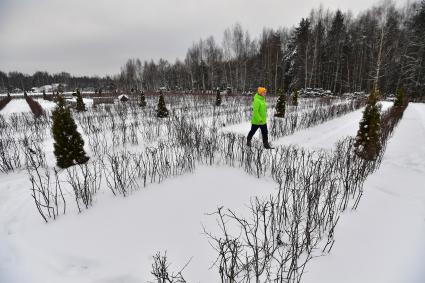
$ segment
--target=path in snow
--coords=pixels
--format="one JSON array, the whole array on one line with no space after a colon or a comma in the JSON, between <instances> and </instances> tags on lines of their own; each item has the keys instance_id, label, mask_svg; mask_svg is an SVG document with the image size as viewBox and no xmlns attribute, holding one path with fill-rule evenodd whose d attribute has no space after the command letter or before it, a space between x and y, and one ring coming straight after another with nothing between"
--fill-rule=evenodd
<instances>
[{"instance_id":1,"label":"path in snow","mask_svg":"<svg viewBox=\"0 0 425 283\"><path fill-rule=\"evenodd\" d=\"M36 101L40 104L43 109L43 110L47 111L51 111L56 107L56 103L55 103L52 101L50 101L42 99L33 99Z\"/></svg>"},{"instance_id":2,"label":"path in snow","mask_svg":"<svg viewBox=\"0 0 425 283\"><path fill-rule=\"evenodd\" d=\"M313 260L307 267L307 272L304 278L303 283L317 282L336 283L344 282L383 283L425 283L425 128L425 104L410 103L400 123L395 130L394 136L390 139L381 165L377 172L368 177L364 186L364 194L357 210L344 213L336 228L335 237L336 241L330 255Z\"/></svg>"},{"instance_id":3,"label":"path in snow","mask_svg":"<svg viewBox=\"0 0 425 283\"><path fill-rule=\"evenodd\" d=\"M355 136L358 130L359 124L363 114L364 108L363 108L325 122L316 126L298 131L291 135L283 137L273 142L274 145L289 145L294 144L302 147L316 149L314 148L329 149L333 149L336 143L348 136ZM388 109L394 104L391 102L382 101L382 112Z\"/></svg>"},{"instance_id":4,"label":"path in snow","mask_svg":"<svg viewBox=\"0 0 425 283\"><path fill-rule=\"evenodd\" d=\"M331 149L335 147L335 143L348 136L355 136L357 132L360 121L362 117L364 108L363 108L333 119L312 127L300 130L291 135L280 138L272 141L273 145L297 145L301 147L316 149L316 148L325 149ZM230 126L220 129L223 131L235 132L241 134L247 135L251 126L250 121ZM384 111L391 107L394 103L390 102L382 101L382 111ZM255 136L260 139L262 134L258 131Z\"/></svg>"},{"instance_id":5,"label":"path in snow","mask_svg":"<svg viewBox=\"0 0 425 283\"><path fill-rule=\"evenodd\" d=\"M14 113L31 112L31 110L28 104L25 99L12 99L6 106L3 110L0 111L0 114L3 115L8 115Z\"/></svg>"}]
</instances>

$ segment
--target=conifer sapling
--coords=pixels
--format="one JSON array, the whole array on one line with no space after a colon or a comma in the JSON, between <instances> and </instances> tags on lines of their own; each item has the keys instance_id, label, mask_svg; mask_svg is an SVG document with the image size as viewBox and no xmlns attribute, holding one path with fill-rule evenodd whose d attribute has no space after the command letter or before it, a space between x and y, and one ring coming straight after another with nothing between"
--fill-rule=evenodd
<instances>
[{"instance_id":1,"label":"conifer sapling","mask_svg":"<svg viewBox=\"0 0 425 283\"><path fill-rule=\"evenodd\" d=\"M82 96L79 89L77 89L76 92L76 110L79 112L86 111L86 108L84 103L83 100Z\"/></svg>"},{"instance_id":2,"label":"conifer sapling","mask_svg":"<svg viewBox=\"0 0 425 283\"><path fill-rule=\"evenodd\" d=\"M356 154L366 160L375 160L378 156L382 146L380 138L380 106L378 103L379 95L379 91L376 89L369 95L367 104L365 109L363 113L363 117L359 124L359 128L355 142L354 146Z\"/></svg>"},{"instance_id":3,"label":"conifer sapling","mask_svg":"<svg viewBox=\"0 0 425 283\"><path fill-rule=\"evenodd\" d=\"M142 107L146 107L147 103L146 104L145 96L143 91L141 91L140 95L140 99L139 106Z\"/></svg>"},{"instance_id":4,"label":"conifer sapling","mask_svg":"<svg viewBox=\"0 0 425 283\"><path fill-rule=\"evenodd\" d=\"M394 106L397 107L402 107L405 103L405 92L403 87L402 87L398 89L394 103Z\"/></svg>"},{"instance_id":5,"label":"conifer sapling","mask_svg":"<svg viewBox=\"0 0 425 283\"><path fill-rule=\"evenodd\" d=\"M162 118L168 117L169 113L168 109L166 107L164 98L162 92L160 92L160 95L158 103L157 113L157 117Z\"/></svg>"},{"instance_id":6,"label":"conifer sapling","mask_svg":"<svg viewBox=\"0 0 425 283\"><path fill-rule=\"evenodd\" d=\"M217 87L216 96L215 106L220 106L222 101L220 91L219 87L218 89Z\"/></svg>"},{"instance_id":7,"label":"conifer sapling","mask_svg":"<svg viewBox=\"0 0 425 283\"><path fill-rule=\"evenodd\" d=\"M73 165L86 163L89 159L84 150L84 142L80 134L77 130L77 126L73 118L69 109L65 106L65 102L63 97L60 94L57 98L57 106L52 113L52 118L53 122L52 127L52 132L54 140L54 152L57 162L57 166L61 168L67 168Z\"/></svg>"},{"instance_id":8,"label":"conifer sapling","mask_svg":"<svg viewBox=\"0 0 425 283\"><path fill-rule=\"evenodd\" d=\"M282 91L277 92L279 93L278 99L277 101L275 115L273 116L281 118L285 117L286 105L286 98Z\"/></svg>"},{"instance_id":9,"label":"conifer sapling","mask_svg":"<svg viewBox=\"0 0 425 283\"><path fill-rule=\"evenodd\" d=\"M292 97L292 105L297 106L298 106L298 96L299 98L298 91L296 90L294 90L294 93Z\"/></svg>"}]
</instances>

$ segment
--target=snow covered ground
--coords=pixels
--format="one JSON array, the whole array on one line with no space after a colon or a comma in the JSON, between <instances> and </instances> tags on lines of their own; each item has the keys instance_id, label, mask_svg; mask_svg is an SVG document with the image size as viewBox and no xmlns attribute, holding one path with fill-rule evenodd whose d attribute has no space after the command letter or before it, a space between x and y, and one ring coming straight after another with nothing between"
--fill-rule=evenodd
<instances>
[{"instance_id":1,"label":"snow covered ground","mask_svg":"<svg viewBox=\"0 0 425 283\"><path fill-rule=\"evenodd\" d=\"M336 228L335 236L336 242L330 255L313 260L308 267L303 282L322 282L331 283L336 282L393 283L425 283L425 131L425 104L417 104L411 103L405 112L402 120L396 129L394 135L389 141L381 166L378 171L368 177L364 186L364 194L357 210L344 213Z\"/></svg>"},{"instance_id":2,"label":"snow covered ground","mask_svg":"<svg viewBox=\"0 0 425 283\"><path fill-rule=\"evenodd\" d=\"M31 110L28 105L28 104L25 99L12 99L0 113L2 115L8 115L14 113L31 112ZM54 102L42 99L38 98L40 99L35 99L41 106L45 111L53 111L56 106ZM93 99L87 98L83 98L84 104L85 102L86 107L91 107L93 103ZM70 101L72 101L76 102L76 99L70 99Z\"/></svg>"},{"instance_id":3,"label":"snow covered ground","mask_svg":"<svg viewBox=\"0 0 425 283\"><path fill-rule=\"evenodd\" d=\"M55 103L52 101L50 101L42 99L35 99L41 106L43 109L43 110L47 111L51 111L56 107L56 103Z\"/></svg>"},{"instance_id":4,"label":"snow covered ground","mask_svg":"<svg viewBox=\"0 0 425 283\"><path fill-rule=\"evenodd\" d=\"M28 191L29 184L24 173L6 175L0 186L0 224L0 282L34 283L57 282L91 282L146 282L152 279L150 272L152 257L157 251L167 251L171 262L176 271L192 258L185 274L188 282L219 282L218 274L216 269L209 270L215 255L203 233L202 224L214 231L215 226L215 217L204 214L212 212L222 205L240 210L249 202L251 196L266 195L272 192L277 186L274 182L249 176L241 170L227 167L199 167L195 173L168 180L159 185L153 185L126 198L113 198L107 193L95 206L79 215L70 213L49 224L44 224L36 213Z\"/></svg>"},{"instance_id":5,"label":"snow covered ground","mask_svg":"<svg viewBox=\"0 0 425 283\"><path fill-rule=\"evenodd\" d=\"M83 98L83 101L86 106L87 107L91 107L93 104L93 99L91 98ZM72 102L76 102L77 101L75 97L72 98L66 100Z\"/></svg>"},{"instance_id":6,"label":"snow covered ground","mask_svg":"<svg viewBox=\"0 0 425 283\"><path fill-rule=\"evenodd\" d=\"M360 109L323 123L317 126L295 132L293 135L287 136L274 141L274 145L292 145L292 144L307 148L316 149L331 149L335 147L335 143L348 136L355 136L358 130L358 126L363 114L364 108ZM388 109L394 104L391 102L382 101L382 112Z\"/></svg>"},{"instance_id":7,"label":"snow covered ground","mask_svg":"<svg viewBox=\"0 0 425 283\"><path fill-rule=\"evenodd\" d=\"M6 107L1 110L0 113L2 115L9 115L14 113L31 112L31 110L28 104L25 99L12 99L6 106Z\"/></svg>"},{"instance_id":8,"label":"snow covered ground","mask_svg":"<svg viewBox=\"0 0 425 283\"><path fill-rule=\"evenodd\" d=\"M226 167L198 167L194 173L166 180L160 184L150 185L126 198L114 197L106 189L98 195L94 206L80 214L73 211L48 224L44 224L38 214L30 196L28 178L25 172L0 174L0 282L14 283L75 282L89 283L112 282L136 283L152 280L150 272L154 252L167 250L172 270L177 270L193 258L183 274L188 282L220 282L215 267L209 270L215 254L202 231L202 223L213 230L215 226L215 217L205 215L221 205L242 211L252 196L267 195L276 189L276 185L272 180L255 178L238 169ZM381 168L367 179L364 188L364 195L357 210L343 214L336 228L335 243L329 255L315 259L309 263L303 282L410 282L414 283L425 282L425 153L425 104L410 104L388 145ZM274 143L295 144L311 148L332 148L337 140L356 133L363 110L359 110L280 139ZM49 158L52 148L50 139L45 146ZM389 107L391 103L384 104L383 109Z\"/></svg>"},{"instance_id":9,"label":"snow covered ground","mask_svg":"<svg viewBox=\"0 0 425 283\"><path fill-rule=\"evenodd\" d=\"M357 132L359 123L363 114L364 108L360 109L310 128L300 130L291 135L283 137L273 141L273 145L296 145L302 147L314 149L330 149L334 148L336 142L348 136L355 136ZM221 130L247 135L252 124L248 121L243 123L233 125L222 128ZM394 104L391 102L382 101L382 112L388 109ZM261 139L261 133L259 129L255 136L259 139Z\"/></svg>"}]
</instances>

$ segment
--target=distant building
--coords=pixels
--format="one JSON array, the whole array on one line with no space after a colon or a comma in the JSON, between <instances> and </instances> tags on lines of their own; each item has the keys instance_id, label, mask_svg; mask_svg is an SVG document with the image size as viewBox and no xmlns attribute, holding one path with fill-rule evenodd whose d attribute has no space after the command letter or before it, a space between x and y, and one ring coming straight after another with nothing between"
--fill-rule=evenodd
<instances>
[{"instance_id":1,"label":"distant building","mask_svg":"<svg viewBox=\"0 0 425 283\"><path fill-rule=\"evenodd\" d=\"M45 92L52 92L52 86L50 85L45 85L43 86L42 86L39 88L42 93L43 89Z\"/></svg>"},{"instance_id":2,"label":"distant building","mask_svg":"<svg viewBox=\"0 0 425 283\"><path fill-rule=\"evenodd\" d=\"M118 96L118 100L122 102L125 102L129 100L128 96L123 94L123 95Z\"/></svg>"},{"instance_id":3,"label":"distant building","mask_svg":"<svg viewBox=\"0 0 425 283\"><path fill-rule=\"evenodd\" d=\"M31 88L31 92L40 92L38 93L44 92L42 91L49 92L64 91L67 85L65 84L57 83L55 83L51 85L44 85L40 87L33 87Z\"/></svg>"}]
</instances>

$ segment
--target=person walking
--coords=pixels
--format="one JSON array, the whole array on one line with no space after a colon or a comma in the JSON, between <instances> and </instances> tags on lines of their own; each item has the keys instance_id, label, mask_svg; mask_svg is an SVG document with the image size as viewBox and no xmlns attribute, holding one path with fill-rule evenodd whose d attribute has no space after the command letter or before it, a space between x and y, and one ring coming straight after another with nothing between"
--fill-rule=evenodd
<instances>
[{"instance_id":1,"label":"person walking","mask_svg":"<svg viewBox=\"0 0 425 283\"><path fill-rule=\"evenodd\" d=\"M272 148L268 141L267 117L267 106L265 97L267 92L266 88L262 87L258 87L257 92L254 97L252 106L253 110L251 122L251 129L247 137L247 146L251 146L251 142L252 138L258 129L260 128L262 136L264 148L268 149L272 149Z\"/></svg>"}]
</instances>

